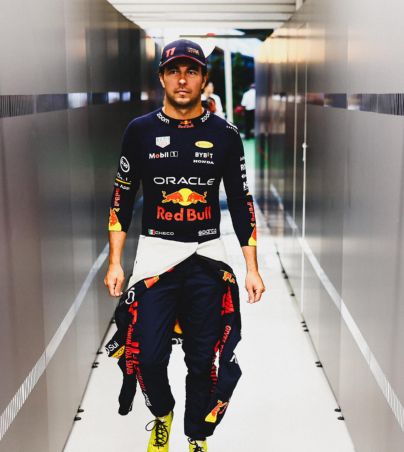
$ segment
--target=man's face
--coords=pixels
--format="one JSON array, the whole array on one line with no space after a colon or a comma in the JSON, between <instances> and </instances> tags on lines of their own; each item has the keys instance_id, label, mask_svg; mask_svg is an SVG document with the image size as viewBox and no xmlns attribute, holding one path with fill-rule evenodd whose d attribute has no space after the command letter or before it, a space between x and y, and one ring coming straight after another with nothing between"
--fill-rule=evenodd
<instances>
[{"instance_id":1,"label":"man's face","mask_svg":"<svg viewBox=\"0 0 404 452\"><path fill-rule=\"evenodd\" d=\"M202 76L202 69L200 65L186 58L180 58L169 63L165 66L163 74L160 74L160 81L165 91L167 101L173 106L177 108L191 108L201 102L201 92L206 82L206 76Z\"/></svg>"}]
</instances>

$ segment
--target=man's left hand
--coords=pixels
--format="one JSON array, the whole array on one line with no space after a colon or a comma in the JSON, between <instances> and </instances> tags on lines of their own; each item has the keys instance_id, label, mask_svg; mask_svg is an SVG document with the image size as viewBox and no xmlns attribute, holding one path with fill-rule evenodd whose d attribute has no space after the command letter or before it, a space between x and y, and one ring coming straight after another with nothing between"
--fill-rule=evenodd
<instances>
[{"instance_id":1,"label":"man's left hand","mask_svg":"<svg viewBox=\"0 0 404 452\"><path fill-rule=\"evenodd\" d=\"M258 271L252 270L247 271L245 287L247 291L249 296L248 303L252 304L260 300L262 293L266 290L261 277Z\"/></svg>"}]
</instances>

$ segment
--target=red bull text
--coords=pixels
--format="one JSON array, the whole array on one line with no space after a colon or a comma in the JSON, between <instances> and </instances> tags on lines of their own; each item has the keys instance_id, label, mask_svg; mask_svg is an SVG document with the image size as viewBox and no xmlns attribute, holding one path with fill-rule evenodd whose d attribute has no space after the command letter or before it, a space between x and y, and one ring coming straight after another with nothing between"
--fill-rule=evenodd
<instances>
[{"instance_id":1,"label":"red bull text","mask_svg":"<svg viewBox=\"0 0 404 452\"><path fill-rule=\"evenodd\" d=\"M180 221L178 222L187 221L200 221L207 220L212 218L211 210L211 206L206 206L203 211L200 212L193 208L186 209L182 206L178 212L172 212L168 211L162 206L157 206L157 219L165 221Z\"/></svg>"},{"instance_id":2,"label":"red bull text","mask_svg":"<svg viewBox=\"0 0 404 452\"><path fill-rule=\"evenodd\" d=\"M157 219L168 221L200 221L207 220L212 218L211 210L211 206L207 205L202 212L192 208L187 208L181 207L178 212L172 212L167 210L162 206L157 206ZM163 195L162 203L168 203L179 204L182 206L188 206L198 204L198 203L207 204L207 194L206 190L203 195L188 188L181 188L181 189L168 194L164 191L162 191L162 197Z\"/></svg>"}]
</instances>

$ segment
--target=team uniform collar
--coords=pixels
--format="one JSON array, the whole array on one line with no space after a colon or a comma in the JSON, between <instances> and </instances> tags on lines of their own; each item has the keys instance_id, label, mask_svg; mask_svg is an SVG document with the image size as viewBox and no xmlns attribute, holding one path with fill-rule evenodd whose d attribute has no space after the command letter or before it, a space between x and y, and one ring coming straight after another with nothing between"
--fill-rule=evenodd
<instances>
[{"instance_id":1,"label":"team uniform collar","mask_svg":"<svg viewBox=\"0 0 404 452\"><path fill-rule=\"evenodd\" d=\"M157 110L156 117L163 123L178 129L189 129L199 127L202 125L211 117L212 113L208 110L204 109L202 114L200 116L190 119L183 120L179 119L175 119L166 115L163 111L162 107Z\"/></svg>"}]
</instances>

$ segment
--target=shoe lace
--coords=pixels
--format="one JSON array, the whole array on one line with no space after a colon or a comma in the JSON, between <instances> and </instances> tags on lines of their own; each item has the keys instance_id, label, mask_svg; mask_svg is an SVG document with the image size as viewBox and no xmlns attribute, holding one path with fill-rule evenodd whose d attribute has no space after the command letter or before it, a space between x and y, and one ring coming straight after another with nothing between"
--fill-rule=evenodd
<instances>
[{"instance_id":1,"label":"shoe lace","mask_svg":"<svg viewBox=\"0 0 404 452\"><path fill-rule=\"evenodd\" d=\"M205 452L204 448L197 443L196 441L189 438L188 437L188 441L193 447L194 445L194 448L192 452Z\"/></svg>"},{"instance_id":2,"label":"shoe lace","mask_svg":"<svg viewBox=\"0 0 404 452\"><path fill-rule=\"evenodd\" d=\"M145 427L146 431L152 431L155 427L155 441L153 445L156 447L162 447L167 443L169 434L168 431L167 427L164 421L158 418L155 418L155 419L149 422ZM154 424L151 428L147 428L150 424Z\"/></svg>"}]
</instances>

